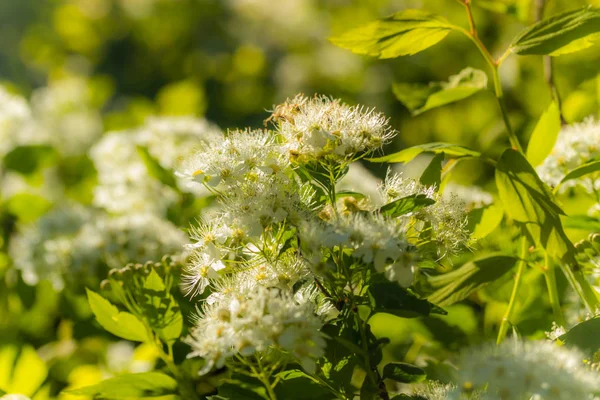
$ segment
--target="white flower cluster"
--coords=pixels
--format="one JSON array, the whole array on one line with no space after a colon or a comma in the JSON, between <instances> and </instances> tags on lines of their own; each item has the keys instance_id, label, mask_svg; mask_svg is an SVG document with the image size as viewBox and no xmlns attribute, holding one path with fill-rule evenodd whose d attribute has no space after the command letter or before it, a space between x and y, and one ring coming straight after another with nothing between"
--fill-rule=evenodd
<instances>
[{"instance_id":1,"label":"white flower cluster","mask_svg":"<svg viewBox=\"0 0 600 400\"><path fill-rule=\"evenodd\" d=\"M94 204L112 213L119 214L129 212L146 212L164 215L168 207L175 203L178 198L175 191L151 175L145 160L140 152L140 147L147 149L148 153L165 169L169 170L177 167L181 158L193 153L199 143L218 140L221 136L217 128L210 124L206 120L187 117L173 118L151 118L141 127L133 130L106 133L90 150L90 154L98 173L98 184L95 189ZM181 180L178 186L183 191L190 191L187 181Z\"/></svg>"},{"instance_id":2,"label":"white flower cluster","mask_svg":"<svg viewBox=\"0 0 600 400\"><path fill-rule=\"evenodd\" d=\"M456 385L452 384L445 384L435 381L429 381L426 386L426 387L415 391L415 395L416 395L427 400L478 400L485 399L480 392L476 392L459 394Z\"/></svg>"},{"instance_id":3,"label":"white flower cluster","mask_svg":"<svg viewBox=\"0 0 600 400\"><path fill-rule=\"evenodd\" d=\"M598 373L587 369L583 363L584 356L575 350L565 348L548 341L526 342L506 341L500 345L487 345L480 348L471 349L463 355L459 375L458 387L469 391L487 386L487 392L483 398L491 400L538 399L570 400L575 399L592 399L594 393L600 390L600 380ZM459 398L458 392L453 398Z\"/></svg>"},{"instance_id":4,"label":"white flower cluster","mask_svg":"<svg viewBox=\"0 0 600 400\"><path fill-rule=\"evenodd\" d=\"M440 256L454 253L462 246L469 246L471 240L470 233L467 228L467 206L456 195L452 194L444 196L437 192L435 187L423 185L416 180L404 178L397 174L388 174L380 190L381 195L386 203L400 199L408 196L420 194L435 201L435 203L408 215L411 226L418 234L418 241L430 240L434 243Z\"/></svg>"},{"instance_id":5,"label":"white flower cluster","mask_svg":"<svg viewBox=\"0 0 600 400\"><path fill-rule=\"evenodd\" d=\"M190 356L201 356L207 360L204 373L215 367L222 367L227 359L237 354L247 357L272 348L277 348L294 356L308 372L314 373L316 366L315 359L324 356L325 338L319 331L322 321L315 315L313 305L309 302L299 302L287 292L273 288L258 287L253 291L245 293L231 293L223 295L218 299L204 307L198 322L188 341L194 350Z\"/></svg>"},{"instance_id":6,"label":"white flower cluster","mask_svg":"<svg viewBox=\"0 0 600 400\"><path fill-rule=\"evenodd\" d=\"M311 222L303 224L300 231L300 236L303 244L306 249L306 255L313 266L313 271L318 272L322 253L333 247L350 249L353 258L366 265L372 264L377 272L384 273L389 280L396 281L402 286L407 287L412 283L413 276L412 267L413 255L408 248L408 243L405 237L405 226L402 220L389 218L376 214L357 213L353 214L342 215L326 223Z\"/></svg>"},{"instance_id":7,"label":"white flower cluster","mask_svg":"<svg viewBox=\"0 0 600 400\"><path fill-rule=\"evenodd\" d=\"M284 146L292 158L297 158L302 162L308 162L329 157L336 159L350 158L361 152L376 150L389 141L396 133L388 126L388 120L383 114L357 106L349 106L337 100L324 96L316 96L312 98L299 95L276 107L271 119L278 123L278 130L285 142Z\"/></svg>"},{"instance_id":8,"label":"white flower cluster","mask_svg":"<svg viewBox=\"0 0 600 400\"><path fill-rule=\"evenodd\" d=\"M541 179L549 185L553 187L557 186L567 173L591 160L600 156L600 122L590 118L581 123L570 125L563 128L560 132L551 153L544 161L541 165L536 168ZM600 188L600 175L596 173L577 179L567 181L560 186L561 192L578 185L582 187L590 193L597 192Z\"/></svg>"},{"instance_id":9,"label":"white flower cluster","mask_svg":"<svg viewBox=\"0 0 600 400\"><path fill-rule=\"evenodd\" d=\"M191 342L195 354L209 359L208 369L221 365L235 354L245 355L276 349L292 355L308 370L315 370L314 358L321 357L325 344L319 331L322 322L318 315L325 315L330 308L317 303L324 296L313 291L309 284L293 295L294 285L310 277L310 260L298 251L285 251L298 246L300 227L306 225L326 231L329 238L317 246L339 244L348 245L355 258L366 264L376 264L378 270L385 271L386 265L400 258L406 246L401 237L401 227L379 216L368 217L347 215L328 222L319 220L315 188L298 173L307 164L331 167L350 162L380 147L393 134L383 116L322 97L311 99L300 96L277 107L271 119L276 123L275 130L237 130L228 132L222 139L203 143L198 152L182 165L179 175L204 186L216 195L220 205L219 210L205 217L205 222L192 232L191 259L182 279L183 290L190 296L202 294L209 285L213 292L206 300ZM333 187L337 178L333 177L329 184ZM324 133L326 140L317 139Z\"/></svg>"},{"instance_id":10,"label":"white flower cluster","mask_svg":"<svg viewBox=\"0 0 600 400\"><path fill-rule=\"evenodd\" d=\"M63 289L65 280L88 276L104 265L109 268L121 267L128 263L142 263L161 259L166 254L180 255L187 239L185 234L168 221L152 214L130 214L123 216L111 216L101 213L94 212L81 206L73 205L51 211L32 224L21 227L10 243L10 254L17 269L21 270L24 281L32 286L44 278L50 281L56 289Z\"/></svg>"}]
</instances>

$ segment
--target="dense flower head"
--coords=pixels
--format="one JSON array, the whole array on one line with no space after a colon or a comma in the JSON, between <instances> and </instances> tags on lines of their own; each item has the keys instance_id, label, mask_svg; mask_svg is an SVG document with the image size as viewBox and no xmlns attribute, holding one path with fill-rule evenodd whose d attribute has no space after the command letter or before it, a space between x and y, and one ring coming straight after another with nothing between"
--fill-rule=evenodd
<instances>
[{"instance_id":1,"label":"dense flower head","mask_svg":"<svg viewBox=\"0 0 600 400\"><path fill-rule=\"evenodd\" d=\"M467 206L455 195L451 194L444 197L432 186L424 185L413 179L405 178L398 174L389 174L379 189L384 202L388 203L412 195L423 195L435 201L435 203L414 212L408 215L413 229L418 233L418 240L434 241L437 252L441 256L454 253L462 246L468 246L470 242L470 234L467 228Z\"/></svg>"},{"instance_id":2,"label":"dense flower head","mask_svg":"<svg viewBox=\"0 0 600 400\"><path fill-rule=\"evenodd\" d=\"M583 363L584 356L578 351L559 346L549 341L525 342L508 340L500 345L487 345L466 351L462 357L458 386L464 390L478 389L487 386L487 392L484 398L491 400L505 400L534 398L562 400L581 399L593 399L593 393L600 389L600 380L597 372L590 371Z\"/></svg>"},{"instance_id":3,"label":"dense flower head","mask_svg":"<svg viewBox=\"0 0 600 400\"><path fill-rule=\"evenodd\" d=\"M370 109L347 105L338 100L323 96L317 96L310 98L302 95L298 95L280 105L276 106L270 119L277 124L277 130L282 137L286 150L293 161L301 163L320 160L326 157L341 158L352 158L361 153L374 151L380 148L394 136L395 132L391 129L385 116Z\"/></svg>"},{"instance_id":4,"label":"dense flower head","mask_svg":"<svg viewBox=\"0 0 600 400\"><path fill-rule=\"evenodd\" d=\"M558 185L567 173L600 155L600 122L588 117L584 122L567 126L562 129L559 134L551 153L537 169L540 178L549 185L553 187ZM560 191L563 192L569 188L579 185L587 191L591 193L600 190L600 176L597 174L591 174L581 178L567 181L560 185Z\"/></svg>"},{"instance_id":5,"label":"dense flower head","mask_svg":"<svg viewBox=\"0 0 600 400\"><path fill-rule=\"evenodd\" d=\"M245 181L260 181L267 178L279 175L290 165L281 152L275 136L272 132L265 130L246 130L229 131L223 140L211 143L200 150L184 164L180 174L190 179L217 189L225 190L236 186Z\"/></svg>"},{"instance_id":6,"label":"dense flower head","mask_svg":"<svg viewBox=\"0 0 600 400\"><path fill-rule=\"evenodd\" d=\"M325 340L320 331L322 320L315 314L313 305L309 302L299 302L287 291L271 288L259 287L255 290L243 294L237 293L225 294L213 302L204 304L200 317L188 341L194 351L189 356L200 356L208 360L203 372L207 372L214 367L222 367L227 359L237 354L248 356L274 348L290 354L308 371L314 372L316 367L315 360L324 354Z\"/></svg>"}]
</instances>

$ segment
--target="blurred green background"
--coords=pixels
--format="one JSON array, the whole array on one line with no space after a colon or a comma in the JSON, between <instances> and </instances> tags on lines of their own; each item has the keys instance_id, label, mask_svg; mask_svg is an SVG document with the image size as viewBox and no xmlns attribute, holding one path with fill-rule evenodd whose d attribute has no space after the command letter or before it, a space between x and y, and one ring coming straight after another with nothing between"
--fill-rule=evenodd
<instances>
[{"instance_id":1,"label":"blurred green background","mask_svg":"<svg viewBox=\"0 0 600 400\"><path fill-rule=\"evenodd\" d=\"M68 75L83 75L91 78L106 101L103 109L105 130L111 130L139 124L147 114L202 114L223 128L261 125L267 108L299 92L307 94L323 93L379 109L389 115L401 134L396 147L440 140L456 142L489 151L503 130L493 97L490 93L482 93L466 101L413 118L394 98L390 85L396 81L424 82L445 80L468 65L486 70L484 62L469 40L456 34L437 46L413 57L379 61L349 53L330 44L326 38L368 21L405 8L425 8L445 16L453 22L467 26L463 8L454 0L280 0L5 0L0 3L0 79L26 95L35 88ZM547 106L551 95L544 84L541 60L537 57L510 58L502 68L503 82L507 89L510 109L519 133L527 136L533 121ZM557 86L564 100L564 112L568 121L576 121L597 110L597 86L594 81L599 69L600 47L595 46L583 52L556 59ZM481 0L474 2L478 27L483 40L495 55L501 54L511 39L527 24L533 22L535 0ZM547 6L546 15L587 4L600 4L598 0L551 0Z\"/></svg>"}]
</instances>

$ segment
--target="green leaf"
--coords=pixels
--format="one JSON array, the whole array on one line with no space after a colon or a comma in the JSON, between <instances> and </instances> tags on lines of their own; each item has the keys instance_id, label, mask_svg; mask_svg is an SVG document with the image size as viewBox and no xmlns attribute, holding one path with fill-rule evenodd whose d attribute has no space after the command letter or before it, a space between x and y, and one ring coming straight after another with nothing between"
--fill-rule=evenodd
<instances>
[{"instance_id":1,"label":"green leaf","mask_svg":"<svg viewBox=\"0 0 600 400\"><path fill-rule=\"evenodd\" d=\"M507 149L502 155L496 166L496 182L500 198L506 212L513 220L523 223L537 244L543 247L549 255L555 257L572 266L576 264L574 247L564 232L560 217L564 213L555 202L547 187L540 179L533 168L520 153L512 149Z\"/></svg>"},{"instance_id":2,"label":"green leaf","mask_svg":"<svg viewBox=\"0 0 600 400\"><path fill-rule=\"evenodd\" d=\"M565 228L573 229L577 229L584 230L590 232L600 232L600 219L586 215L574 215L565 217L563 221Z\"/></svg>"},{"instance_id":3,"label":"green leaf","mask_svg":"<svg viewBox=\"0 0 600 400\"><path fill-rule=\"evenodd\" d=\"M176 180L173 173L161 166L159 162L149 153L148 149L142 146L137 146L137 150L145 165L149 174L158 180L162 183L173 188L177 188Z\"/></svg>"},{"instance_id":4,"label":"green leaf","mask_svg":"<svg viewBox=\"0 0 600 400\"><path fill-rule=\"evenodd\" d=\"M287 370L276 375L280 380L275 388L275 392L278 398L282 399L297 400L330 400L334 397L331 392L318 384L305 373L300 370Z\"/></svg>"},{"instance_id":5,"label":"green leaf","mask_svg":"<svg viewBox=\"0 0 600 400\"><path fill-rule=\"evenodd\" d=\"M178 396L169 396L177 393L178 384L176 380L167 375L157 372L144 372L146 373L125 374L108 379L94 385L81 388L66 390L65 393L80 396L91 396L98 398L110 400L115 399L128 399L137 398L141 399L152 398L157 398L161 396L168 396L160 398L173 400L178 399Z\"/></svg>"},{"instance_id":6,"label":"green leaf","mask_svg":"<svg viewBox=\"0 0 600 400\"><path fill-rule=\"evenodd\" d=\"M422 194L417 194L415 195L411 195L391 202L381 207L378 211L382 214L393 218L404 215L408 213L416 211L435 203L435 201Z\"/></svg>"},{"instance_id":7,"label":"green leaf","mask_svg":"<svg viewBox=\"0 0 600 400\"><path fill-rule=\"evenodd\" d=\"M19 350L16 346L5 346L0 349L0 386L9 393L19 393L31 397L39 388L45 380L48 374L48 370L43 360L37 354L34 348L30 346L25 346Z\"/></svg>"},{"instance_id":8,"label":"green leaf","mask_svg":"<svg viewBox=\"0 0 600 400\"><path fill-rule=\"evenodd\" d=\"M439 188L441 181L442 170L442 166L445 156L443 152L435 155L427 167L421 175L419 179L420 183L427 186L435 186Z\"/></svg>"},{"instance_id":9,"label":"green leaf","mask_svg":"<svg viewBox=\"0 0 600 400\"><path fill-rule=\"evenodd\" d=\"M576 325L563 335L558 338L568 346L573 346L578 348L582 351L589 357L590 357L600 349L600 317L595 317L580 323Z\"/></svg>"},{"instance_id":10,"label":"green leaf","mask_svg":"<svg viewBox=\"0 0 600 400\"><path fill-rule=\"evenodd\" d=\"M577 51L590 46L592 43L590 36L600 32L600 10L589 7L585 7L580 9L568 11L551 17L537 23L526 29L515 39L510 47L511 52L521 55L559 55Z\"/></svg>"},{"instance_id":11,"label":"green leaf","mask_svg":"<svg viewBox=\"0 0 600 400\"><path fill-rule=\"evenodd\" d=\"M586 175L594 173L600 171L600 160L592 160L574 169L565 175L558 185L560 185L567 181L580 178Z\"/></svg>"},{"instance_id":12,"label":"green leaf","mask_svg":"<svg viewBox=\"0 0 600 400\"><path fill-rule=\"evenodd\" d=\"M98 294L86 288L89 303L92 311L100 325L109 332L119 337L129 340L143 342L148 339L146 329L143 323L135 316L127 312L120 312L117 307L113 305L107 300Z\"/></svg>"},{"instance_id":13,"label":"green leaf","mask_svg":"<svg viewBox=\"0 0 600 400\"><path fill-rule=\"evenodd\" d=\"M144 280L141 295L138 303L142 311L143 316L147 320L149 325L159 334L160 338L166 342L174 341L180 337L183 327L183 319L178 304L169 291L159 274L153 268L150 273Z\"/></svg>"},{"instance_id":14,"label":"green leaf","mask_svg":"<svg viewBox=\"0 0 600 400\"><path fill-rule=\"evenodd\" d=\"M246 400L261 400L270 399L263 384L255 378L239 374L235 374L218 388L218 395L222 398L232 400L242 399Z\"/></svg>"},{"instance_id":15,"label":"green leaf","mask_svg":"<svg viewBox=\"0 0 600 400\"><path fill-rule=\"evenodd\" d=\"M321 328L321 332L327 335L327 345L325 349L325 355L318 360L320 371L330 384L344 393L352 393L354 389L351 383L352 377L355 367L360 362L358 358L363 349L358 348L358 354L353 348L346 345L349 343L353 346L360 341L360 334L338 321L338 325L330 322ZM343 344L339 339L344 340Z\"/></svg>"},{"instance_id":16,"label":"green leaf","mask_svg":"<svg viewBox=\"0 0 600 400\"><path fill-rule=\"evenodd\" d=\"M375 276L369 286L368 292L371 300L371 307L374 312L379 312L386 313L405 318L413 318L421 316L426 316L430 314L447 314L444 310L424 299L420 299L406 289L402 288L396 283L391 282L383 277Z\"/></svg>"},{"instance_id":17,"label":"green leaf","mask_svg":"<svg viewBox=\"0 0 600 400\"><path fill-rule=\"evenodd\" d=\"M7 200L6 199L5 207L9 213L15 216L21 221L26 223L35 221L44 214L52 207L52 203L44 197L34 194L22 192L14 195Z\"/></svg>"},{"instance_id":18,"label":"green leaf","mask_svg":"<svg viewBox=\"0 0 600 400\"><path fill-rule=\"evenodd\" d=\"M377 57L382 59L415 54L436 44L445 38L455 27L443 17L420 10L409 9L396 13L389 17L372 22L349 31L341 35L330 38L331 42L340 47L350 50L355 53Z\"/></svg>"},{"instance_id":19,"label":"green leaf","mask_svg":"<svg viewBox=\"0 0 600 400\"><path fill-rule=\"evenodd\" d=\"M503 207L493 204L471 210L468 217L468 227L471 232L474 239L482 239L486 237L496 229L500 224L504 216L504 212Z\"/></svg>"},{"instance_id":20,"label":"green leaf","mask_svg":"<svg viewBox=\"0 0 600 400\"><path fill-rule=\"evenodd\" d=\"M434 277L429 278L428 282L434 287L440 288L428 296L428 300L442 306L448 306L463 300L475 291L481 288L487 284L498 279L511 270L517 262L517 258L510 256L497 254L474 260L463 265L459 268L449 273Z\"/></svg>"},{"instance_id":21,"label":"green leaf","mask_svg":"<svg viewBox=\"0 0 600 400\"><path fill-rule=\"evenodd\" d=\"M451 76L448 82L433 82L428 85L409 83L395 83L393 86L393 91L398 100L410 110L412 115L415 116L432 109L464 99L487 87L487 75L482 71L469 67L462 70L459 74Z\"/></svg>"},{"instance_id":22,"label":"green leaf","mask_svg":"<svg viewBox=\"0 0 600 400\"><path fill-rule=\"evenodd\" d=\"M549 107L540 118L531 136L527 149L527 158L533 167L534 166L540 165L549 154L554 146L559 133L561 129L560 111L556 103L552 102Z\"/></svg>"},{"instance_id":23,"label":"green leaf","mask_svg":"<svg viewBox=\"0 0 600 400\"><path fill-rule=\"evenodd\" d=\"M15 148L7 154L5 156L3 160L4 167L8 170L12 170L20 173L24 175L28 175L33 173L41 167L50 165L55 162L57 154L55 150L51 146L43 145L30 145L26 146L19 146Z\"/></svg>"},{"instance_id":24,"label":"green leaf","mask_svg":"<svg viewBox=\"0 0 600 400\"><path fill-rule=\"evenodd\" d=\"M366 159L372 162L404 163L411 161L417 156L422 153L432 153L437 154L442 153L451 158L474 157L482 157L481 153L456 145L439 142L434 142L408 148L396 153L377 158Z\"/></svg>"},{"instance_id":25,"label":"green leaf","mask_svg":"<svg viewBox=\"0 0 600 400\"><path fill-rule=\"evenodd\" d=\"M391 379L397 382L404 383L416 383L424 381L426 378L426 374L424 370L413 365L407 363L399 362L392 363L386 364L383 370L383 379Z\"/></svg>"}]
</instances>

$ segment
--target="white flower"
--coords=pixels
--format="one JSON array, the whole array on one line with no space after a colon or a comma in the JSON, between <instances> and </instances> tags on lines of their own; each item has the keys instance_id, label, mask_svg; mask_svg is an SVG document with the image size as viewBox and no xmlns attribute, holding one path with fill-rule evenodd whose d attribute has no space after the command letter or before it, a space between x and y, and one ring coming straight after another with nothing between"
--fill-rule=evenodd
<instances>
[{"instance_id":1,"label":"white flower","mask_svg":"<svg viewBox=\"0 0 600 400\"><path fill-rule=\"evenodd\" d=\"M557 186L567 173L600 155L600 123L591 118L587 118L584 122L567 126L563 128L559 134L551 153L536 169L541 179L549 185L553 187ZM591 193L600 189L600 177L597 173L581 178L568 181L560 185L560 191L563 192L572 187L578 185L582 186L585 190Z\"/></svg>"},{"instance_id":2,"label":"white flower","mask_svg":"<svg viewBox=\"0 0 600 400\"><path fill-rule=\"evenodd\" d=\"M187 341L192 347L193 351L189 356L199 356L207 359L207 367L201 372L207 372L214 366L218 367L223 366L226 360L236 354L247 356L272 349L288 352L310 371L314 371L314 359L321 357L324 353L325 342L319 330L323 324L315 314L313 306L309 303L297 303L289 292L278 289L258 288L243 294L227 294L215 299L212 303L204 304L196 326Z\"/></svg>"},{"instance_id":3,"label":"white flower","mask_svg":"<svg viewBox=\"0 0 600 400\"><path fill-rule=\"evenodd\" d=\"M528 399L532 397L538 399L568 400L577 399L593 399L593 393L600 390L600 380L597 373L586 369L583 363L584 356L577 351L563 347L547 341L525 342L508 340L497 346L491 344L469 350L463 354L459 376L458 388L465 387L482 388L487 385L487 393L484 398L491 400Z\"/></svg>"},{"instance_id":4,"label":"white flower","mask_svg":"<svg viewBox=\"0 0 600 400\"><path fill-rule=\"evenodd\" d=\"M317 96L310 98L298 94L295 98L286 100L283 104L276 106L271 119L277 123L277 129L283 138L287 150L292 160L302 163L327 157L340 158L351 158L360 153L375 151L389 141L396 133L388 126L388 121L383 115L371 109L366 109L356 106L349 106L338 100L323 96Z\"/></svg>"},{"instance_id":5,"label":"white flower","mask_svg":"<svg viewBox=\"0 0 600 400\"><path fill-rule=\"evenodd\" d=\"M179 173L183 177L218 189L222 191L227 190L245 181L260 181L266 177L277 176L288 167L288 162L283 156L272 132L264 130L237 130L228 132L224 140L212 142L206 145L184 163Z\"/></svg>"}]
</instances>

